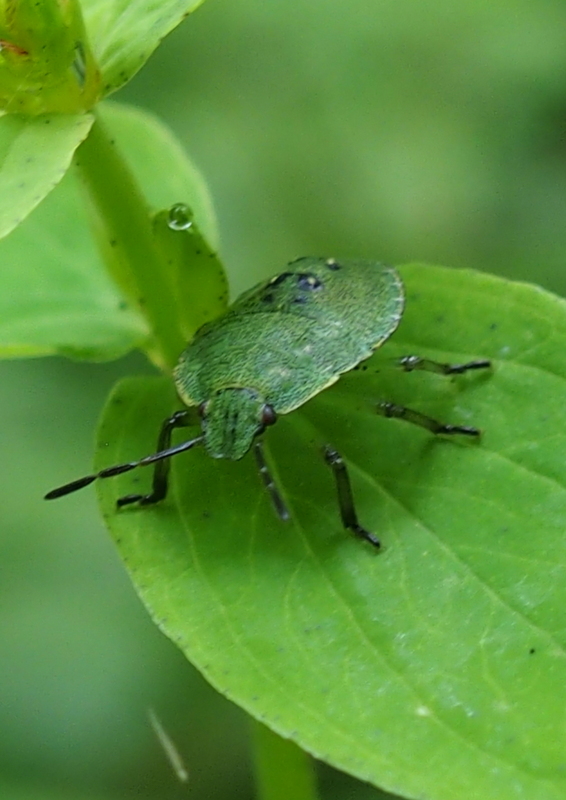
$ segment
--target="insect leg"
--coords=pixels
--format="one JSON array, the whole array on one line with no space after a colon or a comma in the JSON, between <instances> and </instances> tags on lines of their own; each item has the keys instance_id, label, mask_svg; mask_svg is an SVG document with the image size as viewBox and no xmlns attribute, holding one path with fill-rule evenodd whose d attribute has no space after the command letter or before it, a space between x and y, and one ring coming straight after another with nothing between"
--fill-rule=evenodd
<instances>
[{"instance_id":1,"label":"insect leg","mask_svg":"<svg viewBox=\"0 0 566 800\"><path fill-rule=\"evenodd\" d=\"M484 359L480 360L476 360L461 364L450 364L438 362L428 359L413 355L409 355L398 359L397 363L406 371L420 370L433 372L445 375L456 374L460 374L470 370L489 368L491 365L491 361Z\"/></svg>"},{"instance_id":2,"label":"insect leg","mask_svg":"<svg viewBox=\"0 0 566 800\"><path fill-rule=\"evenodd\" d=\"M434 434L462 434L476 437L480 435L480 430L474 427L462 426L447 424L442 423L417 411L388 402L382 402L377 404L376 409L378 413L385 417L401 419L420 426L430 431Z\"/></svg>"},{"instance_id":3,"label":"insect leg","mask_svg":"<svg viewBox=\"0 0 566 800\"><path fill-rule=\"evenodd\" d=\"M164 499L167 493L170 464L169 457L158 461L154 469L152 485L152 491L147 495L137 494L127 495L117 500L117 506L121 507L138 502L142 505L148 505L156 503ZM158 439L157 448L158 452L166 451L170 448L172 432L175 428L186 427L194 424L194 415L191 411L184 409L176 412L163 422Z\"/></svg>"},{"instance_id":4,"label":"insect leg","mask_svg":"<svg viewBox=\"0 0 566 800\"><path fill-rule=\"evenodd\" d=\"M378 549L381 545L379 539L374 535L359 525L355 509L350 481L346 466L340 454L328 445L324 449L324 457L326 462L331 468L335 477L339 506L342 522L345 528L353 532L355 535L368 541Z\"/></svg>"},{"instance_id":5,"label":"insect leg","mask_svg":"<svg viewBox=\"0 0 566 800\"><path fill-rule=\"evenodd\" d=\"M264 455L262 442L258 438L254 445L254 453L262 481L270 496L271 500L276 512L281 520L285 521L290 518L290 514L270 472Z\"/></svg>"},{"instance_id":6,"label":"insect leg","mask_svg":"<svg viewBox=\"0 0 566 800\"><path fill-rule=\"evenodd\" d=\"M99 478L109 478L132 470L136 468L158 463L180 453L191 449L202 442L205 436L201 435L193 439L165 449L135 461L125 463L105 468L98 472L78 479L52 490L45 495L44 499L49 500L56 499L74 492L89 485ZM121 506L144 498L140 495L122 498Z\"/></svg>"}]
</instances>

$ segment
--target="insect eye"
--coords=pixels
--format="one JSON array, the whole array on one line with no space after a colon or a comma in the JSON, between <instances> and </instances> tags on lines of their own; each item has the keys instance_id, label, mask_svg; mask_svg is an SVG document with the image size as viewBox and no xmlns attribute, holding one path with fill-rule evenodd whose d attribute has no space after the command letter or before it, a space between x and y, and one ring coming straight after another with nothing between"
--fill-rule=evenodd
<instances>
[{"instance_id":1,"label":"insect eye","mask_svg":"<svg viewBox=\"0 0 566 800\"><path fill-rule=\"evenodd\" d=\"M269 426L274 424L277 419L277 415L275 411L271 405L265 404L262 409L262 416L261 421L263 426Z\"/></svg>"}]
</instances>

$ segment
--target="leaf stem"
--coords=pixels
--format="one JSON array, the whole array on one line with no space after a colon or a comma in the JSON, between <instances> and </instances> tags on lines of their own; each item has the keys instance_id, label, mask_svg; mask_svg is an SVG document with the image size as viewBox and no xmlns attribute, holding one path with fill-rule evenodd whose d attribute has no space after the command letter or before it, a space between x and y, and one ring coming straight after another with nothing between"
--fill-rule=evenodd
<instances>
[{"instance_id":1,"label":"leaf stem","mask_svg":"<svg viewBox=\"0 0 566 800\"><path fill-rule=\"evenodd\" d=\"M313 758L290 740L284 739L259 722L252 720L252 741L257 792L257 800L318 800L319 796L317 789Z\"/></svg>"},{"instance_id":2,"label":"leaf stem","mask_svg":"<svg viewBox=\"0 0 566 800\"><path fill-rule=\"evenodd\" d=\"M153 337L150 347L150 356L162 368L170 369L176 362L185 342L173 309L175 304L153 236L150 210L139 186L113 140L97 117L88 137L78 149L75 159L93 209L94 225L107 267L128 301L137 308L147 321Z\"/></svg>"}]
</instances>

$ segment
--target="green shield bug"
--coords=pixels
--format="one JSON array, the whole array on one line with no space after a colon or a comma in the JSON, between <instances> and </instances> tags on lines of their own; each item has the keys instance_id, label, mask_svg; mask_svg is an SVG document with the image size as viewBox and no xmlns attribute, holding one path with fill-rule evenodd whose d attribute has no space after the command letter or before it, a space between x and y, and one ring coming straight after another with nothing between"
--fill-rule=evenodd
<instances>
[{"instance_id":1,"label":"green shield bug","mask_svg":"<svg viewBox=\"0 0 566 800\"><path fill-rule=\"evenodd\" d=\"M370 261L302 257L290 263L285 271L245 292L220 317L203 325L183 352L173 374L177 391L186 408L173 414L162 425L156 453L136 461L109 467L48 492L45 499L54 499L79 489L99 478L111 477L141 466L155 464L151 493L124 496L118 500L119 508L136 502L144 506L164 500L167 491L170 457L202 444L211 457L239 460L253 447L263 482L281 519L290 517L268 469L261 446L261 434L281 416L295 410L365 360L392 335L399 323L404 309L404 288L396 269ZM323 454L335 477L340 513L344 527L379 548L379 539L358 523L346 466L340 454L327 445ZM376 409L381 415L408 420L437 434L480 435L476 428L443 424L418 412L390 403L380 403ZM406 371L421 369L448 375L491 366L489 361L479 360L457 365L443 364L411 355L398 360ZM200 417L200 435L171 447L172 430L197 424L195 409Z\"/></svg>"}]
</instances>

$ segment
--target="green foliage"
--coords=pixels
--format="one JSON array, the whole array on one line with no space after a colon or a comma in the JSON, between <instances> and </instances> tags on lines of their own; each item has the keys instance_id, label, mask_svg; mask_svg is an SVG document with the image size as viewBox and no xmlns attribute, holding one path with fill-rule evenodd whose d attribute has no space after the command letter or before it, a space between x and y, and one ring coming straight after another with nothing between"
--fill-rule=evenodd
<instances>
[{"instance_id":1,"label":"green foliage","mask_svg":"<svg viewBox=\"0 0 566 800\"><path fill-rule=\"evenodd\" d=\"M94 118L90 114L76 115L51 114L32 117L7 115L0 118L0 150L1 154L0 173L2 192L0 196L0 238L7 235L23 221L26 217L62 179L69 167L75 149L87 136Z\"/></svg>"},{"instance_id":2,"label":"green foliage","mask_svg":"<svg viewBox=\"0 0 566 800\"><path fill-rule=\"evenodd\" d=\"M201 4L202 0L161 0L157 3L152 0L83 0L83 10L87 31L102 74L103 94L111 93L130 80L137 71L142 67L165 36L172 30L189 14Z\"/></svg>"},{"instance_id":3,"label":"green foliage","mask_svg":"<svg viewBox=\"0 0 566 800\"><path fill-rule=\"evenodd\" d=\"M77 174L72 170L45 201L11 235L0 242L0 256L3 266L0 282L0 356L11 357L63 354L94 360L104 360L117 357L147 342L149 331L142 315L132 308L108 276L89 236L89 218ZM182 199L190 203L201 226L213 242L216 237L216 226L210 200L202 178L167 129L152 116L138 110L112 103L103 106L101 116L126 158L126 162L142 188L150 208L160 209ZM54 117L54 126L44 126L48 132L57 131L65 144L65 137L60 127L69 117ZM191 260L183 253L182 273L186 282L190 284ZM41 126L43 117L36 117L23 124L32 128ZM7 211L13 211L14 199L1 195L6 201ZM163 271L172 268L167 259L163 259ZM3 117L9 124L21 118ZM39 173L34 178L43 182L46 175ZM82 118L91 125L91 115Z\"/></svg>"},{"instance_id":4,"label":"green foliage","mask_svg":"<svg viewBox=\"0 0 566 800\"><path fill-rule=\"evenodd\" d=\"M0 237L5 236L30 213L63 177L77 147L86 136L93 120L90 115L67 117L60 112L80 112L90 108L100 96L105 96L127 82L146 61L163 37L179 23L201 0L171 0L157 4L148 0L112 0L85 0L83 4L86 27L81 18L81 7L76 0L62 5L58 0L46 0L40 3L29 0L7 0L0 12L0 106L13 115L0 120L0 152L2 156L0 175L4 189L0 203ZM94 63L88 45L89 40L99 63ZM103 88L98 92L99 69L102 74Z\"/></svg>"},{"instance_id":5,"label":"green foliage","mask_svg":"<svg viewBox=\"0 0 566 800\"><path fill-rule=\"evenodd\" d=\"M30 115L49 113L70 113L83 111L91 107L98 97L100 76L89 47L78 0L41 0L4 0L0 9L0 107L8 112Z\"/></svg>"},{"instance_id":6,"label":"green foliage","mask_svg":"<svg viewBox=\"0 0 566 800\"><path fill-rule=\"evenodd\" d=\"M408 291L408 308L397 334L370 360L368 370L354 373L278 423L266 436L270 458L294 519L286 525L276 518L249 457L239 464L214 461L198 450L177 458L172 499L158 507L115 512L115 499L145 486L149 476L136 473L99 483L104 514L134 583L156 621L221 692L276 729L329 762L399 794L440 798L558 798L564 795L561 691L566 681L563 628L566 558L563 529L566 501L562 421L566 392L566 372L561 354L566 328L566 304L538 289L472 273L428 267L403 269ZM98 435L97 467L118 463L152 451L160 421L178 405L168 380L145 378L121 382L109 400ZM386 552L379 555L341 530L331 477L319 454L324 442L335 444L351 465L361 521L380 535ZM486 432L480 445L437 439L412 425L376 417L371 404L389 398L458 424L477 424ZM388 359L410 351L459 362L478 355L494 358L493 374L455 377L398 373Z\"/></svg>"},{"instance_id":7,"label":"green foliage","mask_svg":"<svg viewBox=\"0 0 566 800\"><path fill-rule=\"evenodd\" d=\"M292 514L289 524L276 518L249 454L240 464L211 459L200 449L175 459L171 496L157 507L116 510L116 498L147 485L151 476L141 471L99 483L102 511L135 586L156 622L215 687L272 728L323 760L370 782L409 797L554 800L564 796L562 695L564 686L565 512L564 434L566 306L537 288L475 273L413 265L402 270L407 289L407 309L398 333L368 362L282 420L266 435L266 454ZM175 139L154 117L128 107L94 103L129 80L168 33L199 1L86 0L82 3L12 1L0 8L0 102L7 113L0 120L0 259L0 357L64 354L76 359L109 360L137 348L168 374L187 338L226 307L226 289L213 210L204 182ZM98 468L153 452L160 423L180 404L169 375L120 381L109 399L98 435L96 458ZM350 466L361 523L383 540L382 555L342 531L332 478L320 455L324 443L338 447ZM449 440L375 413L374 404L389 399L446 421L483 428L482 442ZM393 367L392 358L412 353L450 362L491 357L494 372L445 378L428 374L404 375ZM275 740L262 744L261 784L266 797L277 781L276 761L294 762L305 798L316 792L308 766L296 747ZM89 229L100 249L95 256Z\"/></svg>"}]
</instances>

